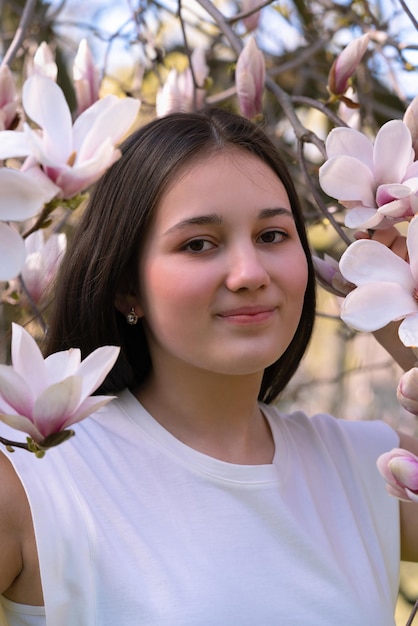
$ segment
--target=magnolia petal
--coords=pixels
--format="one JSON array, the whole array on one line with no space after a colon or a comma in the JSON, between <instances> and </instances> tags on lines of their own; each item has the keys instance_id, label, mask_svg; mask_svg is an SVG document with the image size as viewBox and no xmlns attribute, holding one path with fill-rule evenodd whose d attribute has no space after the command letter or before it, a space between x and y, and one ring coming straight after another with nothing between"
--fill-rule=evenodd
<instances>
[{"instance_id":1,"label":"magnolia petal","mask_svg":"<svg viewBox=\"0 0 418 626\"><path fill-rule=\"evenodd\" d=\"M83 398L90 394L99 387L115 363L118 357L120 351L120 347L112 346L103 346L98 348L87 356L82 362L78 369L77 373L82 379L82 396Z\"/></svg>"},{"instance_id":2,"label":"magnolia petal","mask_svg":"<svg viewBox=\"0 0 418 626\"><path fill-rule=\"evenodd\" d=\"M34 217L40 211L44 204L49 198L45 195L45 190L32 179L23 172L5 167L0 169L0 220L21 221Z\"/></svg>"},{"instance_id":3,"label":"magnolia petal","mask_svg":"<svg viewBox=\"0 0 418 626\"><path fill-rule=\"evenodd\" d=\"M15 158L24 157L30 154L30 145L25 134L17 131L6 130L0 132L0 159L2 160L10 158Z\"/></svg>"},{"instance_id":4,"label":"magnolia petal","mask_svg":"<svg viewBox=\"0 0 418 626\"><path fill-rule=\"evenodd\" d=\"M42 441L43 437L39 430L36 427L29 419L25 417L20 415L8 414L0 414L0 420L9 426L15 429L25 433L29 435L33 440L38 442Z\"/></svg>"},{"instance_id":5,"label":"magnolia petal","mask_svg":"<svg viewBox=\"0 0 418 626\"><path fill-rule=\"evenodd\" d=\"M395 448L391 450L380 455L376 461L376 465L380 474L384 477L386 481L394 483L394 478L392 473L389 468L389 462L399 454L403 456L404 450L400 448Z\"/></svg>"},{"instance_id":6,"label":"magnolia petal","mask_svg":"<svg viewBox=\"0 0 418 626\"><path fill-rule=\"evenodd\" d=\"M58 432L64 428L64 425L76 410L80 402L81 397L82 381L79 376L71 376L66 379L54 384L50 386L39 396L35 402L33 414L33 420L36 426L45 438L52 433Z\"/></svg>"},{"instance_id":7,"label":"magnolia petal","mask_svg":"<svg viewBox=\"0 0 418 626\"><path fill-rule=\"evenodd\" d=\"M48 202L60 193L60 188L54 184L52 180L47 176L36 162L35 157L29 157L25 162L21 169L27 179L28 183L39 189L39 194L43 194L44 198L44 202Z\"/></svg>"},{"instance_id":8,"label":"magnolia petal","mask_svg":"<svg viewBox=\"0 0 418 626\"><path fill-rule=\"evenodd\" d=\"M418 305L411 295L397 283L373 283L362 285L348 294L342 304L340 316L343 321L356 330L370 332L382 328L392 321L397 320L417 311Z\"/></svg>"},{"instance_id":9,"label":"magnolia petal","mask_svg":"<svg viewBox=\"0 0 418 626\"><path fill-rule=\"evenodd\" d=\"M45 360L45 366L47 374L48 384L49 385L55 384L69 377L77 374L81 361L81 351L77 348L71 348L71 349L50 354Z\"/></svg>"},{"instance_id":10,"label":"magnolia petal","mask_svg":"<svg viewBox=\"0 0 418 626\"><path fill-rule=\"evenodd\" d=\"M412 141L411 134L407 126L401 120L391 120L383 125L377 134L374 145L374 173L377 186L384 183L401 182L408 166L412 160ZM393 158L396 153L396 159Z\"/></svg>"},{"instance_id":11,"label":"magnolia petal","mask_svg":"<svg viewBox=\"0 0 418 626\"><path fill-rule=\"evenodd\" d=\"M412 215L412 211L411 204L409 196L406 198L391 201L381 205L378 210L378 213L387 217L396 218L408 217Z\"/></svg>"},{"instance_id":12,"label":"magnolia petal","mask_svg":"<svg viewBox=\"0 0 418 626\"><path fill-rule=\"evenodd\" d=\"M376 192L376 199L379 206L391 201L394 199L398 199L407 198L413 191L411 187L405 184L395 183L391 183L385 184L379 186Z\"/></svg>"},{"instance_id":13,"label":"magnolia petal","mask_svg":"<svg viewBox=\"0 0 418 626\"><path fill-rule=\"evenodd\" d=\"M410 499L407 493L407 490L399 486L391 484L387 483L389 484L386 484L386 490L388 494L397 498L400 500L408 502L410 501Z\"/></svg>"},{"instance_id":14,"label":"magnolia petal","mask_svg":"<svg viewBox=\"0 0 418 626\"><path fill-rule=\"evenodd\" d=\"M114 148L110 140L106 140L97 150L91 159L80 164L78 162L74 167L67 166L63 167L57 177L56 182L60 187L65 198L69 198L86 189L103 175L104 172L115 162L120 158L121 154L119 150Z\"/></svg>"},{"instance_id":15,"label":"magnolia petal","mask_svg":"<svg viewBox=\"0 0 418 626\"><path fill-rule=\"evenodd\" d=\"M36 342L24 328L16 323L12 323L12 337L11 352L13 368L30 386L34 397L37 397L45 389L47 382L43 356Z\"/></svg>"},{"instance_id":16,"label":"magnolia petal","mask_svg":"<svg viewBox=\"0 0 418 626\"><path fill-rule=\"evenodd\" d=\"M325 146L328 159L337 156L350 156L362 162L372 171L373 169L373 144L367 136L353 128L338 127L331 130L327 137Z\"/></svg>"},{"instance_id":17,"label":"magnolia petal","mask_svg":"<svg viewBox=\"0 0 418 626\"><path fill-rule=\"evenodd\" d=\"M415 286L418 287L418 215L410 221L408 228L406 246L407 244L409 263L412 275L414 278Z\"/></svg>"},{"instance_id":18,"label":"magnolia petal","mask_svg":"<svg viewBox=\"0 0 418 626\"><path fill-rule=\"evenodd\" d=\"M51 160L57 163L65 163L73 151L72 138L72 124L71 113L62 90L53 80L41 75L34 75L25 81L22 91L22 102L27 115L43 129L42 141L44 154Z\"/></svg>"},{"instance_id":19,"label":"magnolia petal","mask_svg":"<svg viewBox=\"0 0 418 626\"><path fill-rule=\"evenodd\" d=\"M353 157L343 155L330 158L319 168L319 181L322 188L328 195L334 198L345 201L358 201L368 206L373 206L375 202L374 192L375 184L373 175L371 171L364 163Z\"/></svg>"},{"instance_id":20,"label":"magnolia petal","mask_svg":"<svg viewBox=\"0 0 418 626\"><path fill-rule=\"evenodd\" d=\"M8 281L14 278L20 273L25 261L26 253L23 239L17 231L11 227L5 224L0 222L0 281Z\"/></svg>"},{"instance_id":21,"label":"magnolia petal","mask_svg":"<svg viewBox=\"0 0 418 626\"><path fill-rule=\"evenodd\" d=\"M414 502L418 502L418 494L415 493L406 487L405 490L406 495L408 496L409 500Z\"/></svg>"},{"instance_id":22,"label":"magnolia petal","mask_svg":"<svg viewBox=\"0 0 418 626\"><path fill-rule=\"evenodd\" d=\"M363 206L356 206L356 207L349 209L345 217L345 225L349 228L353 229L364 228L362 229L370 228L372 229L377 227L384 220L384 216L378 213L376 209L374 208Z\"/></svg>"},{"instance_id":23,"label":"magnolia petal","mask_svg":"<svg viewBox=\"0 0 418 626\"><path fill-rule=\"evenodd\" d=\"M404 114L403 121L408 127L411 133L414 148L416 156L418 156L418 97L416 96L411 102L407 108Z\"/></svg>"},{"instance_id":24,"label":"magnolia petal","mask_svg":"<svg viewBox=\"0 0 418 626\"><path fill-rule=\"evenodd\" d=\"M400 325L398 331L399 337L403 344L408 347L418 347L418 313L414 313L407 316Z\"/></svg>"},{"instance_id":25,"label":"magnolia petal","mask_svg":"<svg viewBox=\"0 0 418 626\"><path fill-rule=\"evenodd\" d=\"M0 367L0 394L2 401L6 403L9 408L20 415L31 416L34 398L30 388L26 382L13 368L14 367L1 364Z\"/></svg>"},{"instance_id":26,"label":"magnolia petal","mask_svg":"<svg viewBox=\"0 0 418 626\"><path fill-rule=\"evenodd\" d=\"M129 130L135 121L140 107L140 101L133 98L116 99L111 100L110 105L102 110L100 115L94 114L88 129L81 143L79 137L77 120L74 125L74 146L78 153L78 157L77 161L81 162L93 157L96 151L102 144L105 139L109 139L113 145L120 141ZM93 113L98 107L92 105ZM84 115L87 118L88 109ZM112 96L107 96L107 98L112 98Z\"/></svg>"},{"instance_id":27,"label":"magnolia petal","mask_svg":"<svg viewBox=\"0 0 418 626\"><path fill-rule=\"evenodd\" d=\"M394 457L388 464L390 470L401 485L413 491L418 490L418 458L400 457Z\"/></svg>"},{"instance_id":28,"label":"magnolia petal","mask_svg":"<svg viewBox=\"0 0 418 626\"><path fill-rule=\"evenodd\" d=\"M343 254L339 264L342 275L351 282L357 285L379 282L388 283L399 283L406 292L412 297L413 290L415 286L415 282L412 276L409 264L394 253L382 243L372 240L358 240L350 245Z\"/></svg>"},{"instance_id":29,"label":"magnolia petal","mask_svg":"<svg viewBox=\"0 0 418 626\"><path fill-rule=\"evenodd\" d=\"M90 396L84 400L84 401L73 415L63 424L63 429L67 428L72 425L81 421L107 404L112 400L113 400L115 396Z\"/></svg>"}]
</instances>

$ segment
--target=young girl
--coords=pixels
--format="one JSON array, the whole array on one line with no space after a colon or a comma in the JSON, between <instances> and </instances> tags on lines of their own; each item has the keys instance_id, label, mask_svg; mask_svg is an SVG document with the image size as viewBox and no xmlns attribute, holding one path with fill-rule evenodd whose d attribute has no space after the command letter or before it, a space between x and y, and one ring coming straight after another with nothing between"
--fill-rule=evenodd
<instances>
[{"instance_id":1,"label":"young girl","mask_svg":"<svg viewBox=\"0 0 418 626\"><path fill-rule=\"evenodd\" d=\"M223 110L194 114L175 114L152 122L132 135L122 147L123 156L98 183L75 235L58 282L47 347L47 353L79 346L85 356L100 345L121 345L121 356L100 390L118 397L75 428L76 436L38 461L25 451L0 455L0 591L9 626L280 626L394 626L401 534L404 559L418 557L417 508L411 503L400 504L388 495L375 467L378 455L401 444L417 451L417 445L382 422L343 422L326 415L282 414L272 405L295 371L309 342L315 314L314 275L300 207L289 173L269 139L251 122Z\"/></svg>"}]
</instances>

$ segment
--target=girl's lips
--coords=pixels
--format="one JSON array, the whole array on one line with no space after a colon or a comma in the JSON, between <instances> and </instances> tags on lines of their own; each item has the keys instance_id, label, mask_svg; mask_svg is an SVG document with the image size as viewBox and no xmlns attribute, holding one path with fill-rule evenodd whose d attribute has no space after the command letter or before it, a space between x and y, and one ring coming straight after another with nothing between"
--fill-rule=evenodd
<instances>
[{"instance_id":1,"label":"girl's lips","mask_svg":"<svg viewBox=\"0 0 418 626\"><path fill-rule=\"evenodd\" d=\"M276 310L276 307L243 307L245 308L235 309L218 314L219 317L229 322L240 324L251 324L264 322L270 319Z\"/></svg>"}]
</instances>

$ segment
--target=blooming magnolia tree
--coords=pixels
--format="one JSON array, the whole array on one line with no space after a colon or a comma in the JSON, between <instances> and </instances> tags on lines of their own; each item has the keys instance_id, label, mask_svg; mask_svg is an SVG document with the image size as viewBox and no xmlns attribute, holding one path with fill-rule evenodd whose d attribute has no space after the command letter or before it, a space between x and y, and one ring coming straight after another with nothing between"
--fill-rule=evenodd
<instances>
[{"instance_id":1,"label":"blooming magnolia tree","mask_svg":"<svg viewBox=\"0 0 418 626\"><path fill-rule=\"evenodd\" d=\"M25 325L37 341L47 332L50 289L75 221L91 185L121 156L117 145L130 130L156 116L179 110L189 111L205 105L227 106L260 123L288 160L304 206L309 231L319 225L327 232L326 243L312 241L319 284L338 296L344 321L353 328L369 332L401 318L400 339L411 348L418 344L418 273L416 255L418 196L418 103L407 79L415 70L412 53L418 46L418 23L403 0L386 9L371 0L352 3L241 0L238 4L205 0L181 0L177 3L131 3L128 10L105 3L78 4L73 0L49 8L37 0L27 0L22 13L16 16L7 1L1 17L2 57L0 69L0 272L4 345L13 328L12 363L0 370L0 419L25 432L38 445L85 414L70 407L51 417L52 430L47 427L35 406L41 393L50 401L48 375L37 389L31 389L29 364L23 370L17 355L24 336L16 323ZM408 222L408 263L381 244L368 240L354 241L355 230L382 229ZM399 398L408 409L418 414L418 394L415 370L400 381ZM64 376L85 376L64 364L74 356L59 356ZM36 369L40 359L33 347L26 353ZM16 388L26 401L16 404ZM32 391L21 392L24 378ZM82 405L82 392L75 404Z\"/></svg>"}]
</instances>

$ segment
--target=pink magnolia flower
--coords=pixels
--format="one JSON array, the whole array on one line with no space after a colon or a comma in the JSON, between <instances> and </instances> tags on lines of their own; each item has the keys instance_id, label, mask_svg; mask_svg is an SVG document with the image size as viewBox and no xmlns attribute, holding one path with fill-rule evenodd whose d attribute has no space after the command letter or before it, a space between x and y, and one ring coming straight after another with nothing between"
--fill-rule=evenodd
<instances>
[{"instance_id":1,"label":"pink magnolia flower","mask_svg":"<svg viewBox=\"0 0 418 626\"><path fill-rule=\"evenodd\" d=\"M8 66L4 65L0 67L0 131L5 130L12 129L16 126L18 121L17 104L17 95L13 76Z\"/></svg>"},{"instance_id":2,"label":"pink magnolia flower","mask_svg":"<svg viewBox=\"0 0 418 626\"><path fill-rule=\"evenodd\" d=\"M341 318L349 325L358 330L365 331L373 331L383 327L392 321L403 320L399 327L399 336L404 345L411 347L418 346L418 215L410 221L407 237L407 246L409 257L409 264L380 242L365 239L356 241L349 246L340 259L340 270L345 279L355 284L357 288L347 295L342 305Z\"/></svg>"},{"instance_id":3,"label":"pink magnolia flower","mask_svg":"<svg viewBox=\"0 0 418 626\"><path fill-rule=\"evenodd\" d=\"M328 78L328 90L331 95L337 96L341 96L345 93L349 86L349 81L351 77L360 63L367 49L371 35L367 33L351 41L337 57L331 67Z\"/></svg>"},{"instance_id":4,"label":"pink magnolia flower","mask_svg":"<svg viewBox=\"0 0 418 626\"><path fill-rule=\"evenodd\" d=\"M378 457L377 464L378 469L387 482L386 489L392 495L402 500L418 502L418 457L406 450L398 448L394 449Z\"/></svg>"},{"instance_id":5,"label":"pink magnolia flower","mask_svg":"<svg viewBox=\"0 0 418 626\"><path fill-rule=\"evenodd\" d=\"M342 127L333 129L326 140L327 161L319 169L319 179L322 189L330 196L339 200L342 205L349 209L346 215L345 224L351 228L375 228L389 219L393 221L414 215L418 208L418 202L416 196L416 179L418 175L418 161L414 161L411 132L406 124L399 120L391 120L382 126L377 135L373 144L370 139L355 129Z\"/></svg>"},{"instance_id":6,"label":"pink magnolia flower","mask_svg":"<svg viewBox=\"0 0 418 626\"><path fill-rule=\"evenodd\" d=\"M22 222L35 216L41 209L45 203L52 199L58 190L52 183L44 185L44 181L39 181L32 171L24 172L4 167L0 171L0 221L0 243L0 281L5 281L15 278L20 272L25 262L26 254L24 242L18 230L8 222ZM3 131L6 133L14 131Z\"/></svg>"},{"instance_id":7,"label":"pink magnolia flower","mask_svg":"<svg viewBox=\"0 0 418 626\"><path fill-rule=\"evenodd\" d=\"M25 289L34 303L37 304L43 299L51 287L53 283L65 252L67 240L65 233L52 233L45 242L44 230L37 230L29 235L24 242L26 254L26 258L21 271L21 277L23 281ZM20 283L17 279L10 281L8 292L17 292L21 291ZM10 303L16 304L16 300L7 299Z\"/></svg>"},{"instance_id":8,"label":"pink magnolia flower","mask_svg":"<svg viewBox=\"0 0 418 626\"><path fill-rule=\"evenodd\" d=\"M114 147L134 123L140 104L138 100L131 98L120 99L110 94L92 105L77 118L73 126L70 110L60 87L53 81L41 75L35 75L26 80L23 87L22 103L28 117L40 127L41 131L32 128L26 123L22 133L7 131L0 133L0 158L29 156L25 169L39 163L45 176L60 188L60 197L71 198L86 189L100 177L120 156L120 150Z\"/></svg>"},{"instance_id":9,"label":"pink magnolia flower","mask_svg":"<svg viewBox=\"0 0 418 626\"><path fill-rule=\"evenodd\" d=\"M81 362L80 349L72 349L55 353L44 359L35 341L24 328L13 323L12 338L12 365L0 365L0 420L13 428L26 433L36 442L42 444L45 438L65 430L70 426L80 421L112 400L113 396L91 396L104 379L116 361L120 348L112 346L104 346L97 349Z\"/></svg>"},{"instance_id":10,"label":"pink magnolia flower","mask_svg":"<svg viewBox=\"0 0 418 626\"><path fill-rule=\"evenodd\" d=\"M82 39L79 45L77 53L74 60L73 69L73 74L74 86L76 94L77 104L77 113L80 114L99 99L100 73L94 62L90 48L86 39Z\"/></svg>"},{"instance_id":11,"label":"pink magnolia flower","mask_svg":"<svg viewBox=\"0 0 418 626\"><path fill-rule=\"evenodd\" d=\"M262 98L264 90L265 72L265 65L264 56L257 46L254 38L250 37L239 55L236 66L235 75L235 79L239 106L241 111L244 116L251 119L262 112Z\"/></svg>"},{"instance_id":12,"label":"pink magnolia flower","mask_svg":"<svg viewBox=\"0 0 418 626\"><path fill-rule=\"evenodd\" d=\"M189 68L181 72L173 68L169 72L166 80L162 88L157 92L156 101L156 114L159 117L175 112L188 112L201 108L204 102L205 94L204 85L209 72L203 48L198 47L193 52L190 59L193 71ZM197 88L194 84L193 77L194 73Z\"/></svg>"},{"instance_id":13,"label":"pink magnolia flower","mask_svg":"<svg viewBox=\"0 0 418 626\"><path fill-rule=\"evenodd\" d=\"M414 367L403 374L399 382L397 390L397 397L400 403L406 410L415 415L418 415L418 368Z\"/></svg>"}]
</instances>

